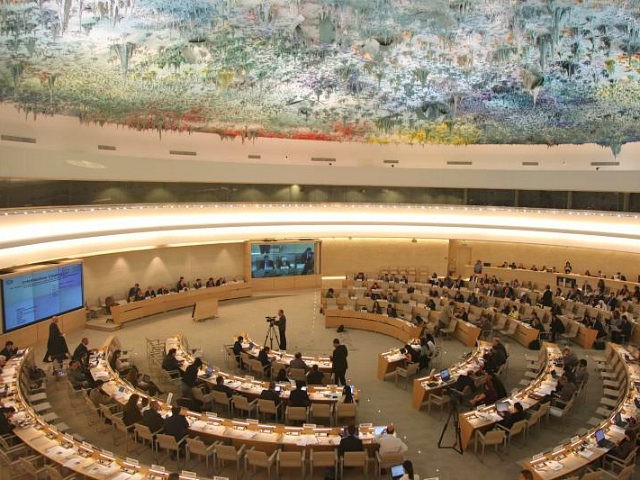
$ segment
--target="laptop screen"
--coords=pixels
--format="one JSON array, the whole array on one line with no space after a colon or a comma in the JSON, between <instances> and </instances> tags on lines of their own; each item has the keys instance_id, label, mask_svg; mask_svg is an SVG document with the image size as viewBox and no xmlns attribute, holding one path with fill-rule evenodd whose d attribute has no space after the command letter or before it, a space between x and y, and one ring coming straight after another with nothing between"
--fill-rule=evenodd
<instances>
[{"instance_id":1,"label":"laptop screen","mask_svg":"<svg viewBox=\"0 0 640 480\"><path fill-rule=\"evenodd\" d=\"M597 443L600 443L605 440L605 434L603 429L598 429L595 433L595 439Z\"/></svg>"},{"instance_id":2,"label":"laptop screen","mask_svg":"<svg viewBox=\"0 0 640 480\"><path fill-rule=\"evenodd\" d=\"M508 412L509 408L509 402L499 401L497 402L496 403L496 408L497 412L501 413L505 413Z\"/></svg>"},{"instance_id":3,"label":"laptop screen","mask_svg":"<svg viewBox=\"0 0 640 480\"><path fill-rule=\"evenodd\" d=\"M446 382L450 380L450 373L448 369L443 369L440 374L442 381Z\"/></svg>"},{"instance_id":4,"label":"laptop screen","mask_svg":"<svg viewBox=\"0 0 640 480\"><path fill-rule=\"evenodd\" d=\"M394 479L398 479L402 477L405 473L405 469L404 469L403 465L396 465L391 467L391 477Z\"/></svg>"}]
</instances>

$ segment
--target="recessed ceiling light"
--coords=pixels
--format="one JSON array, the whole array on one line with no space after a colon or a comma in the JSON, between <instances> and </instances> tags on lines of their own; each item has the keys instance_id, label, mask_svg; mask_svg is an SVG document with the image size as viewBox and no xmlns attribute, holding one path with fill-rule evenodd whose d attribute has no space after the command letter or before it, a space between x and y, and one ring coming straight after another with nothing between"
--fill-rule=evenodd
<instances>
[{"instance_id":1,"label":"recessed ceiling light","mask_svg":"<svg viewBox=\"0 0 640 480\"><path fill-rule=\"evenodd\" d=\"M66 160L66 163L70 165L84 168L95 169L103 169L108 168L103 164L89 161L85 160Z\"/></svg>"}]
</instances>

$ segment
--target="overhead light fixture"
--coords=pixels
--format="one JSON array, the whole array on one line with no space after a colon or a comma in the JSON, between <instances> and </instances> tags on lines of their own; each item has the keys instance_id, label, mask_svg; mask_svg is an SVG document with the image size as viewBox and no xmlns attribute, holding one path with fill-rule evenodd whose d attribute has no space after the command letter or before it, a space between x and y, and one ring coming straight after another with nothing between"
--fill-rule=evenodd
<instances>
[{"instance_id":1,"label":"overhead light fixture","mask_svg":"<svg viewBox=\"0 0 640 480\"><path fill-rule=\"evenodd\" d=\"M66 160L66 163L70 165L83 168L94 169L107 169L106 165L100 163L84 160Z\"/></svg>"}]
</instances>

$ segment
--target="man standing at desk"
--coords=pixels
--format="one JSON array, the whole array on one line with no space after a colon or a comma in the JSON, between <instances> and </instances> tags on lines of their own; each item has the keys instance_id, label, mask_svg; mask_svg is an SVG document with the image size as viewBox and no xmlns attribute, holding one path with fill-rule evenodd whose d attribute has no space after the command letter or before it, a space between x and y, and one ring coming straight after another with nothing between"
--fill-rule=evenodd
<instances>
[{"instance_id":1,"label":"man standing at desk","mask_svg":"<svg viewBox=\"0 0 640 480\"><path fill-rule=\"evenodd\" d=\"M277 314L276 323L278 327L280 340L280 349L285 351L287 347L286 334L286 317L284 313L283 309L279 309Z\"/></svg>"}]
</instances>

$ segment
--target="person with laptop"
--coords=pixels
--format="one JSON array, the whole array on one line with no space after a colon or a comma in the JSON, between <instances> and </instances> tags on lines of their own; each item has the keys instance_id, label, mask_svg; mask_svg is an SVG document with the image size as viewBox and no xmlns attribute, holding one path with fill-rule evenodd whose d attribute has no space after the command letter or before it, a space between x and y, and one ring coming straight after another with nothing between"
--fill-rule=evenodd
<instances>
[{"instance_id":1,"label":"person with laptop","mask_svg":"<svg viewBox=\"0 0 640 480\"><path fill-rule=\"evenodd\" d=\"M522 405L520 402L515 402L513 406L513 411L510 410L508 402L497 402L496 405L497 413L504 418L498 424L508 430L516 423L526 419L526 414Z\"/></svg>"},{"instance_id":2,"label":"person with laptop","mask_svg":"<svg viewBox=\"0 0 640 480\"><path fill-rule=\"evenodd\" d=\"M296 381L296 388L290 394L289 398L288 405L292 407L308 407L311 403L308 395L306 386L304 382L300 381Z\"/></svg>"},{"instance_id":3,"label":"person with laptop","mask_svg":"<svg viewBox=\"0 0 640 480\"><path fill-rule=\"evenodd\" d=\"M395 434L395 428L392 423L385 428L380 435L375 438L375 442L379 444L379 452L381 456L392 454L403 454L408 451L407 445L399 438Z\"/></svg>"},{"instance_id":4,"label":"person with laptop","mask_svg":"<svg viewBox=\"0 0 640 480\"><path fill-rule=\"evenodd\" d=\"M236 340L233 345L233 351L236 361L238 365L241 369L245 369L245 367L241 359L241 355L244 350L243 349L243 345L242 345L244 340L242 336L238 336Z\"/></svg>"},{"instance_id":5,"label":"person with laptop","mask_svg":"<svg viewBox=\"0 0 640 480\"><path fill-rule=\"evenodd\" d=\"M636 433L630 429L625 429L625 435L621 442L614 448L609 453L606 457L615 457L624 460L635 450L636 446Z\"/></svg>"}]
</instances>

